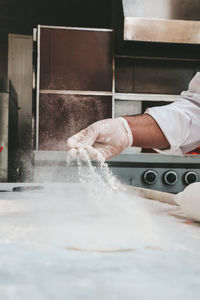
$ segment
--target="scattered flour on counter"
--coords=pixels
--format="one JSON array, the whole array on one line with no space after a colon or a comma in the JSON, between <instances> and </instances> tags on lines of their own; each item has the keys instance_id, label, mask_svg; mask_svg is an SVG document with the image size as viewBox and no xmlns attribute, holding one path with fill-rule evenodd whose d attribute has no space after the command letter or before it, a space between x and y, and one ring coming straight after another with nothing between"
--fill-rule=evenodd
<instances>
[{"instance_id":1,"label":"scattered flour on counter","mask_svg":"<svg viewBox=\"0 0 200 300\"><path fill-rule=\"evenodd\" d=\"M60 300L71 299L77 300L82 299L126 299L143 300L152 299L156 300L165 299L178 300L198 299L200 292L199 278L200 274L199 259L200 237L200 227L185 224L183 219L169 216L170 205L156 202L141 198L121 188L121 184L114 177L105 163L94 168L89 160L85 162L78 160L79 174L82 183L52 183L44 184L44 190L34 191L0 193L0 294L2 300L43 300L56 299Z\"/></svg>"},{"instance_id":2,"label":"scattered flour on counter","mask_svg":"<svg viewBox=\"0 0 200 300\"><path fill-rule=\"evenodd\" d=\"M44 185L44 189L38 192L6 193L2 195L0 210L0 235L22 242L29 243L36 245L48 245L64 249L82 249L103 251L115 251L127 249L163 248L171 237L165 233L167 228L169 231L169 225L162 226L160 220L166 221L166 214L162 211L165 205L141 198L129 192L115 177L111 172L106 164L101 163L94 166L86 155L86 161L78 160L79 175L81 183L63 183L55 184L51 183Z\"/></svg>"},{"instance_id":3,"label":"scattered flour on counter","mask_svg":"<svg viewBox=\"0 0 200 300\"><path fill-rule=\"evenodd\" d=\"M93 210L92 214L97 216L93 223L92 228L87 227L87 232L85 236L91 237L87 240L88 241L79 239L75 243L81 246L85 246L87 249L96 248L107 250L113 247L124 248L124 247L130 249L131 245L136 247L138 239L147 246L147 244L152 244L158 246L162 238L159 233L159 229L156 223L151 216L151 206L149 202L144 199L140 198L132 192L131 195L126 192L126 188L120 182L112 173L107 164L103 162L92 163L86 151L81 150L81 159L77 156L77 161L79 172L79 178L83 188L85 191L84 199L89 199L85 203L89 208L92 202ZM86 227L84 224L82 228Z\"/></svg>"}]
</instances>

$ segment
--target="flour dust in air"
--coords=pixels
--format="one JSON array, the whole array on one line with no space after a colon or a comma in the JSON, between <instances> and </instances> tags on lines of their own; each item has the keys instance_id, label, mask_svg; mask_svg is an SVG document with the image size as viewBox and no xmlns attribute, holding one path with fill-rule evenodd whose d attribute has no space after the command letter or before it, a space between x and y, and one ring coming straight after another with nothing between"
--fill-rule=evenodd
<instances>
[{"instance_id":1,"label":"flour dust in air","mask_svg":"<svg viewBox=\"0 0 200 300\"><path fill-rule=\"evenodd\" d=\"M99 200L104 198L109 198L122 188L122 186L115 176L113 175L108 166L105 162L99 161L95 162L95 164L92 163L88 154L84 149L81 149L81 158L77 155L77 160L79 179L81 183L82 183L88 194L90 196L94 199L98 199ZM67 161L69 164L71 159L69 155Z\"/></svg>"}]
</instances>

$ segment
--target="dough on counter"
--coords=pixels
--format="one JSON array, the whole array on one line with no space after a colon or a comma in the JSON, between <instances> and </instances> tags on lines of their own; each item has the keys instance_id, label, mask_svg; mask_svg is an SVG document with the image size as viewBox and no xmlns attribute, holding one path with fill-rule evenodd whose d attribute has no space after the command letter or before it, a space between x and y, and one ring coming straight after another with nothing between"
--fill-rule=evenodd
<instances>
[{"instance_id":1,"label":"dough on counter","mask_svg":"<svg viewBox=\"0 0 200 300\"><path fill-rule=\"evenodd\" d=\"M200 182L196 182L196 183L191 184L185 188L185 190L177 195L176 200L176 201L180 206L185 215L193 220L198 221L200 222Z\"/></svg>"}]
</instances>

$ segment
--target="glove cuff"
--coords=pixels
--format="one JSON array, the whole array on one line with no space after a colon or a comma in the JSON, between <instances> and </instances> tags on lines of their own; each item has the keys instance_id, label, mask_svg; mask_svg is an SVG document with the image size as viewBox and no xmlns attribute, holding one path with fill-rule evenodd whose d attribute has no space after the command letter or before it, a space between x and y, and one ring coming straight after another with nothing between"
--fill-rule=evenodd
<instances>
[{"instance_id":1,"label":"glove cuff","mask_svg":"<svg viewBox=\"0 0 200 300\"><path fill-rule=\"evenodd\" d=\"M131 147L133 143L133 136L130 128L128 123L125 118L121 117L117 118L120 119L121 119L125 128L126 129L129 141L129 143L128 147Z\"/></svg>"}]
</instances>

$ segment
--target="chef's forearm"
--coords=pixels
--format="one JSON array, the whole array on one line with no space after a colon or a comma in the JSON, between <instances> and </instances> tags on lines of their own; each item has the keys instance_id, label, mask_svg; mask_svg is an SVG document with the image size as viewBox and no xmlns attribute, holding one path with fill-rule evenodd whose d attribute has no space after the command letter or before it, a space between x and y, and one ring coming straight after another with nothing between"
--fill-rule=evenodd
<instances>
[{"instance_id":1,"label":"chef's forearm","mask_svg":"<svg viewBox=\"0 0 200 300\"><path fill-rule=\"evenodd\" d=\"M131 130L133 137L133 142L132 146L140 147L145 148L153 148L166 149L170 148L170 145L168 141L160 128L156 122L151 116L147 114L142 114L144 115L130 116L124 116L124 117L127 121Z\"/></svg>"}]
</instances>

